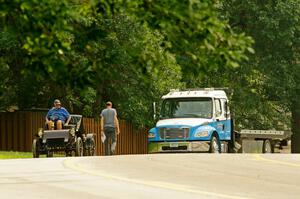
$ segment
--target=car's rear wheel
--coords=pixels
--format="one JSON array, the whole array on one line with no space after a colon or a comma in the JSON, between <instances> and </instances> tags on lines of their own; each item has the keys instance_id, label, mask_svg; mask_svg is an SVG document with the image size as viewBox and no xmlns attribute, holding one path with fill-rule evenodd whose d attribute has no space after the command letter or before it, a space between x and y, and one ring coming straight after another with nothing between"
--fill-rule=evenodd
<instances>
[{"instance_id":1,"label":"car's rear wheel","mask_svg":"<svg viewBox=\"0 0 300 199\"><path fill-rule=\"evenodd\" d=\"M77 137L76 142L76 148L75 155L78 156L83 156L83 143L81 138L79 137Z\"/></svg>"},{"instance_id":2,"label":"car's rear wheel","mask_svg":"<svg viewBox=\"0 0 300 199\"><path fill-rule=\"evenodd\" d=\"M39 143L37 139L34 139L33 141L32 148L33 158L39 158Z\"/></svg>"},{"instance_id":3,"label":"car's rear wheel","mask_svg":"<svg viewBox=\"0 0 300 199\"><path fill-rule=\"evenodd\" d=\"M89 147L88 152L87 150L87 155L90 156L94 156L95 152L94 147Z\"/></svg>"},{"instance_id":4,"label":"car's rear wheel","mask_svg":"<svg viewBox=\"0 0 300 199\"><path fill-rule=\"evenodd\" d=\"M212 136L210 143L210 148L209 152L212 153L221 153L221 150L220 143L217 137L216 136Z\"/></svg>"},{"instance_id":5,"label":"car's rear wheel","mask_svg":"<svg viewBox=\"0 0 300 199\"><path fill-rule=\"evenodd\" d=\"M95 154L95 142L94 138L89 138L92 140L90 140L87 152L88 157L89 156L94 156Z\"/></svg>"}]
</instances>

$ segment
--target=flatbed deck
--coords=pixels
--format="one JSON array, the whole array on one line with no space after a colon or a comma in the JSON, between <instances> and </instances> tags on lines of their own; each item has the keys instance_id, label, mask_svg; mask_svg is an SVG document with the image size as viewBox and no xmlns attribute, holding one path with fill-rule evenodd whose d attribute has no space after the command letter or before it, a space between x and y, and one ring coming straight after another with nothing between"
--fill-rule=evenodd
<instances>
[{"instance_id":1,"label":"flatbed deck","mask_svg":"<svg viewBox=\"0 0 300 199\"><path fill-rule=\"evenodd\" d=\"M241 131L237 133L240 135L240 138L261 139L265 139L282 140L287 139L291 137L292 133L291 131L284 131L266 130L241 130Z\"/></svg>"}]
</instances>

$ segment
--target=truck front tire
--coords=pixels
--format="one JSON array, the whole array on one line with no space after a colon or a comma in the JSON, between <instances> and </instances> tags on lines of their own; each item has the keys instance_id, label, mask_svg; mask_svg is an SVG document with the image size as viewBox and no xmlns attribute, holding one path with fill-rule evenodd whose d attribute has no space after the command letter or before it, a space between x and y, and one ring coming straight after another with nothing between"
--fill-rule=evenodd
<instances>
[{"instance_id":1,"label":"truck front tire","mask_svg":"<svg viewBox=\"0 0 300 199\"><path fill-rule=\"evenodd\" d=\"M220 143L218 139L215 135L213 135L210 142L210 148L209 152L212 153L221 153L221 148Z\"/></svg>"}]
</instances>

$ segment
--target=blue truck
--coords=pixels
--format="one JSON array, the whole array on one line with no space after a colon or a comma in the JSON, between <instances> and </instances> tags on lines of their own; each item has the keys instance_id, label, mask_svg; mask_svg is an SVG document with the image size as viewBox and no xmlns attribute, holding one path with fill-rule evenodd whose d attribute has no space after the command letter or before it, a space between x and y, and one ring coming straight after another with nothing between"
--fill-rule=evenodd
<instances>
[{"instance_id":1,"label":"blue truck","mask_svg":"<svg viewBox=\"0 0 300 199\"><path fill-rule=\"evenodd\" d=\"M287 145L291 135L291 131L261 130L242 130L238 132L234 130L233 121L230 114L228 98L224 89L205 88L194 90L172 90L167 94L162 97L162 104L159 119L155 127L150 129L148 133L148 153L192 152L205 152L216 153L239 152L251 153L252 152L273 153L275 148L280 148Z\"/></svg>"}]
</instances>

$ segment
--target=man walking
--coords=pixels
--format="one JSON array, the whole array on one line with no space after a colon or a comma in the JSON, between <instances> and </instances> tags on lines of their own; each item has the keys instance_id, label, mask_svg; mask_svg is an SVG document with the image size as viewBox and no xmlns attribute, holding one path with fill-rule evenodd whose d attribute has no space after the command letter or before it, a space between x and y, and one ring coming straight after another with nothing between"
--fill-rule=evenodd
<instances>
[{"instance_id":1,"label":"man walking","mask_svg":"<svg viewBox=\"0 0 300 199\"><path fill-rule=\"evenodd\" d=\"M117 118L117 113L115 109L113 108L112 107L112 101L111 103L110 101L106 103L106 109L102 110L101 115L101 136L105 135L106 138L104 142L105 148L105 155L111 155L114 153L116 145L117 137L117 136L120 132L119 126L119 122Z\"/></svg>"}]
</instances>

